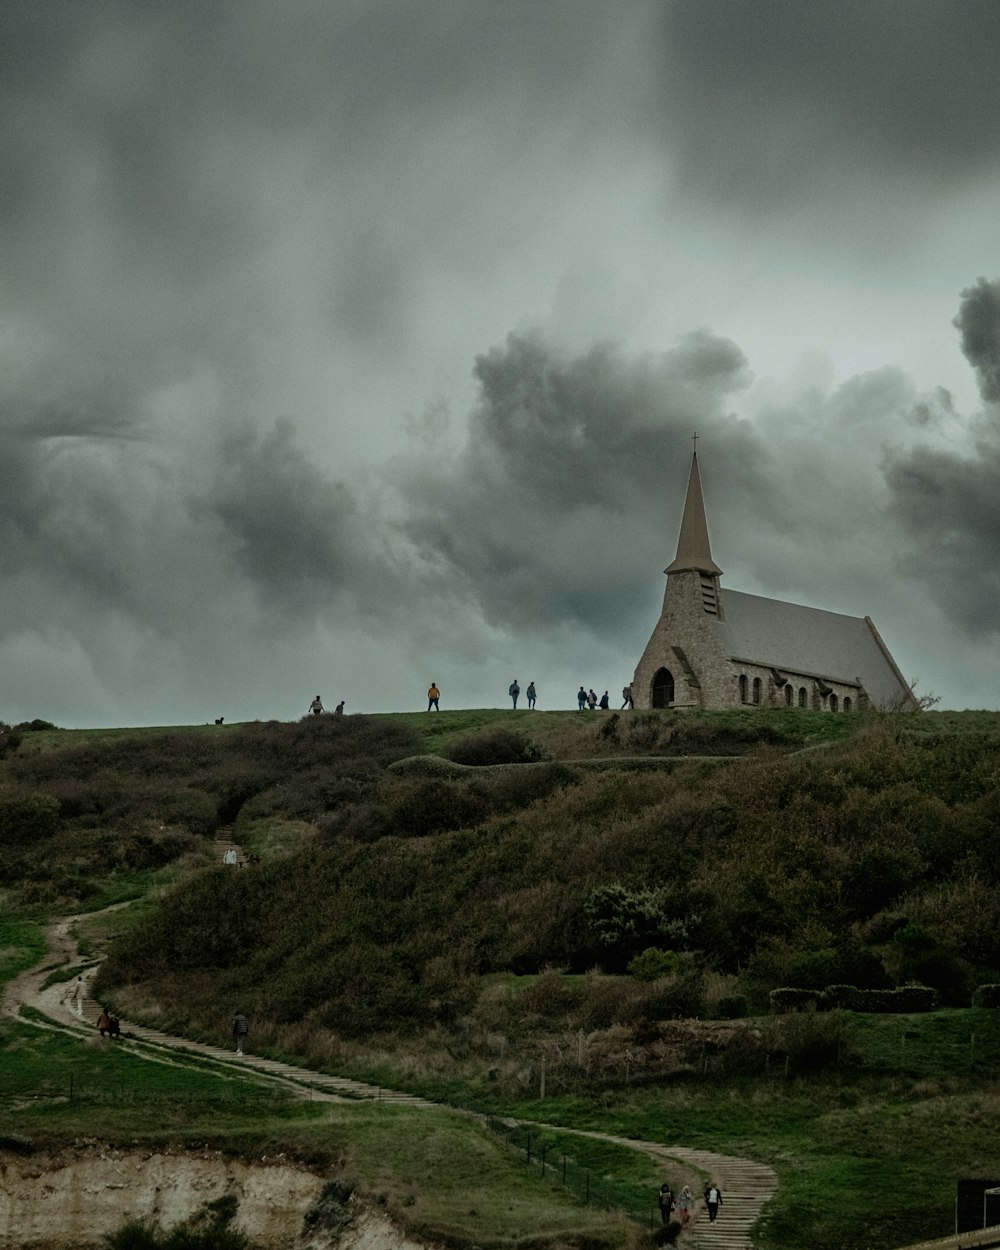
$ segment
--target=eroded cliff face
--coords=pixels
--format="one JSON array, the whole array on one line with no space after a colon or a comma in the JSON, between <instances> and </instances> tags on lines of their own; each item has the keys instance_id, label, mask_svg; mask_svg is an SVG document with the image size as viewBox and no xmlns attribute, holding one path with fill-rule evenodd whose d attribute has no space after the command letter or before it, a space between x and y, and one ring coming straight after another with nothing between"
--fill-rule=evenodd
<instances>
[{"instance_id":1,"label":"eroded cliff face","mask_svg":"<svg viewBox=\"0 0 1000 1250\"><path fill-rule=\"evenodd\" d=\"M214 1151L184 1152L115 1149L97 1145L46 1153L0 1152L0 1250L79 1250L101 1244L103 1236L129 1219L153 1219L166 1228L193 1217L205 1204L231 1195L238 1204L233 1226L246 1233L257 1246L271 1250L427 1250L426 1246L408 1239L383 1214L367 1209L344 1188L281 1157L250 1163Z\"/></svg>"}]
</instances>

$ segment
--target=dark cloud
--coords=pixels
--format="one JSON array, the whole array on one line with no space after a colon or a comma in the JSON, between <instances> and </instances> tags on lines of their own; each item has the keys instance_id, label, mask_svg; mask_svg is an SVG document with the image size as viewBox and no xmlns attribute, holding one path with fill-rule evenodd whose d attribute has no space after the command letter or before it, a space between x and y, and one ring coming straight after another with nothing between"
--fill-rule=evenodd
<instances>
[{"instance_id":1,"label":"dark cloud","mask_svg":"<svg viewBox=\"0 0 1000 1250\"><path fill-rule=\"evenodd\" d=\"M871 209L870 180L884 190L888 180L919 178L925 193L951 194L957 181L997 166L996 134L1000 128L1000 98L993 69L994 53L1000 41L1000 8L990 0L921 0L839 0L835 3L773 0L753 5L736 0L679 0L663 6L662 134L677 157L680 187L756 207L812 200L821 188L840 202L860 196ZM885 223L887 236L903 224L898 216Z\"/></svg>"},{"instance_id":2,"label":"dark cloud","mask_svg":"<svg viewBox=\"0 0 1000 1250\"><path fill-rule=\"evenodd\" d=\"M241 575L256 587L266 611L297 619L302 629L339 600L350 599L352 607L365 613L387 609L387 597L402 594L402 584L396 586L377 517L364 518L349 487L325 477L296 444L294 427L286 420L263 436L247 430L227 437L222 444L218 472L206 498L193 503L195 514L212 516L220 523L219 546Z\"/></svg>"},{"instance_id":3,"label":"dark cloud","mask_svg":"<svg viewBox=\"0 0 1000 1250\"><path fill-rule=\"evenodd\" d=\"M747 362L736 345L701 330L667 353L635 357L607 343L576 357L561 354L539 334L511 334L504 346L478 358L475 371L481 398L471 418L468 447L458 458L408 486L411 510L406 532L422 550L446 564L447 576L470 588L490 622L521 631L568 624L604 633L614 630L656 591L655 570L669 560L672 537L658 528L685 485L691 433L709 434L731 424L726 403L750 383ZM731 456L746 439L745 431L728 440Z\"/></svg>"},{"instance_id":4,"label":"dark cloud","mask_svg":"<svg viewBox=\"0 0 1000 1250\"><path fill-rule=\"evenodd\" d=\"M1000 452L982 445L976 458L924 447L887 465L886 475L895 511L913 541L902 562L907 574L918 579L948 619L970 639L991 639L1000 634L1000 622L996 610L1000 597L1000 570L994 554L1000 549Z\"/></svg>"},{"instance_id":5,"label":"dark cloud","mask_svg":"<svg viewBox=\"0 0 1000 1250\"><path fill-rule=\"evenodd\" d=\"M1000 280L988 281L981 277L976 285L963 291L959 314L953 323L961 332L961 343L963 352L976 371L982 396L987 402L1000 402Z\"/></svg>"}]
</instances>

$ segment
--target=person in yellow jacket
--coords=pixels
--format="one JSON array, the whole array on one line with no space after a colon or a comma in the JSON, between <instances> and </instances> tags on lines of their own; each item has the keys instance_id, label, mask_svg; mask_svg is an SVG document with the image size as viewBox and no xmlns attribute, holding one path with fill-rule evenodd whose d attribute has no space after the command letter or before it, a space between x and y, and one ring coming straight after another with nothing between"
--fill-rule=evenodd
<instances>
[{"instance_id":1,"label":"person in yellow jacket","mask_svg":"<svg viewBox=\"0 0 1000 1250\"><path fill-rule=\"evenodd\" d=\"M440 690L433 681L427 692L428 702L428 711L433 710L440 710L439 706Z\"/></svg>"}]
</instances>

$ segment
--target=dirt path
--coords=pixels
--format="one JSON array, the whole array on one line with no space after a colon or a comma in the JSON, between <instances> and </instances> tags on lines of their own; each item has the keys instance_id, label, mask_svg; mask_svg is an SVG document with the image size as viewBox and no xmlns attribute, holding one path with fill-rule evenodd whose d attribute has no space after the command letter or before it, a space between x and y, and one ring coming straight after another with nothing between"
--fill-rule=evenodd
<instances>
[{"instance_id":1,"label":"dirt path","mask_svg":"<svg viewBox=\"0 0 1000 1250\"><path fill-rule=\"evenodd\" d=\"M752 1250L751 1228L778 1187L776 1174L768 1166L748 1159L688 1148L542 1124L538 1127L595 1138L645 1153L663 1164L676 1188L686 1180L699 1195L698 1179L712 1180L722 1189L723 1203L717 1222L709 1223L700 1199L694 1220L681 1239L689 1247L717 1247L721 1250ZM106 912L58 919L49 927L47 953L40 963L7 984L2 1011L28 1024L92 1039L101 1006L90 996L90 985L101 961L81 959L73 930L78 921ZM122 1020L122 1044L148 1060L183 1064L186 1056L213 1059L221 1075L253 1075L254 1079L289 1090L304 1098L333 1102L360 1100L438 1110L456 1111L420 1097L321 1073L247 1053L238 1058L233 1050L178 1037ZM76 979L42 988L56 964L87 965L80 978L83 994L75 992ZM20 1013L25 1006L45 1014L46 1021L26 1020ZM119 904L105 911L110 912L128 904Z\"/></svg>"}]
</instances>

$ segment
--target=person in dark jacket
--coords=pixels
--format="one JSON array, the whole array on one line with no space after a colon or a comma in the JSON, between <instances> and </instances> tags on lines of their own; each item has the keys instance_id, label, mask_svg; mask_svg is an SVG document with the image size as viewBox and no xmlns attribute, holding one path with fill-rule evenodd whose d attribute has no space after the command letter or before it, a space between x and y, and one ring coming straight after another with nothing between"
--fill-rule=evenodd
<instances>
[{"instance_id":1,"label":"person in dark jacket","mask_svg":"<svg viewBox=\"0 0 1000 1250\"><path fill-rule=\"evenodd\" d=\"M526 696L529 710L534 710L536 699L536 689L533 681L529 683L529 684L526 690Z\"/></svg>"},{"instance_id":2,"label":"person in dark jacket","mask_svg":"<svg viewBox=\"0 0 1000 1250\"><path fill-rule=\"evenodd\" d=\"M721 1190L713 1181L705 1190L704 1196L710 1222L714 1222L718 1214L719 1205L722 1205L722 1199Z\"/></svg>"},{"instance_id":3,"label":"person in dark jacket","mask_svg":"<svg viewBox=\"0 0 1000 1250\"><path fill-rule=\"evenodd\" d=\"M245 1015L239 1012L234 1015L232 1026L232 1033L236 1048L236 1053L239 1057L243 1055L243 1045L248 1032L248 1023Z\"/></svg>"},{"instance_id":4,"label":"person in dark jacket","mask_svg":"<svg viewBox=\"0 0 1000 1250\"><path fill-rule=\"evenodd\" d=\"M509 687L508 694L512 699L513 709L516 710L518 697L520 693L520 687L516 678L515 678Z\"/></svg>"},{"instance_id":5,"label":"person in dark jacket","mask_svg":"<svg viewBox=\"0 0 1000 1250\"><path fill-rule=\"evenodd\" d=\"M584 710L587 705L587 691L582 685L579 689L577 697L579 710Z\"/></svg>"},{"instance_id":6,"label":"person in dark jacket","mask_svg":"<svg viewBox=\"0 0 1000 1250\"><path fill-rule=\"evenodd\" d=\"M669 1223L674 1203L673 1194L668 1181L664 1181L660 1188L658 1195L658 1203L661 1215L662 1223L665 1225Z\"/></svg>"}]
</instances>

